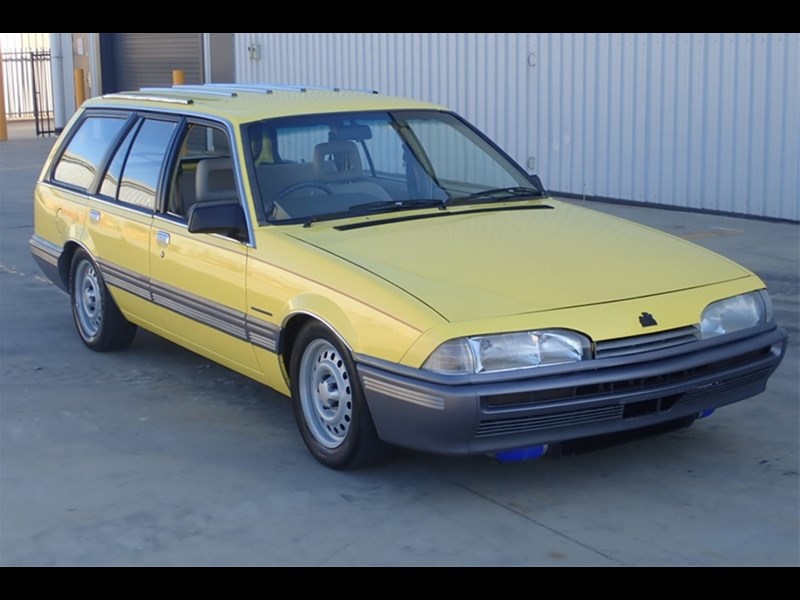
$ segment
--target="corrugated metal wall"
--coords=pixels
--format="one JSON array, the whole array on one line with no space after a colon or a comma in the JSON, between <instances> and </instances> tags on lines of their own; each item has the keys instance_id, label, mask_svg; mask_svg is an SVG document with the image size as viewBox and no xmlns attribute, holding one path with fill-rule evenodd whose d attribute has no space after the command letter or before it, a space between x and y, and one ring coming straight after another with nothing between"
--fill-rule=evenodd
<instances>
[{"instance_id":1,"label":"corrugated metal wall","mask_svg":"<svg viewBox=\"0 0 800 600\"><path fill-rule=\"evenodd\" d=\"M800 33L747 34L594 33L236 33L237 81L295 83L376 89L385 94L409 95L449 106L483 129L518 161L539 173L552 191L800 220ZM247 46L259 44L259 57L251 59Z\"/></svg>"}]
</instances>

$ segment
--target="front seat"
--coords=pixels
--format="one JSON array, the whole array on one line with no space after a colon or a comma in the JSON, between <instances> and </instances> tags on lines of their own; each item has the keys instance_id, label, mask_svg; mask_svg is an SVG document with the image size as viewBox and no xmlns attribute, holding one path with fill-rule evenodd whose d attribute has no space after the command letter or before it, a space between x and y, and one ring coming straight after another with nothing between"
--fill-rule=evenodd
<instances>
[{"instance_id":1,"label":"front seat","mask_svg":"<svg viewBox=\"0 0 800 600\"><path fill-rule=\"evenodd\" d=\"M228 157L221 157L217 158L208 158L198 161L196 175L196 194L197 202L202 202L220 200L232 200L237 199L238 195L234 173L232 159Z\"/></svg>"},{"instance_id":2,"label":"front seat","mask_svg":"<svg viewBox=\"0 0 800 600\"><path fill-rule=\"evenodd\" d=\"M313 162L315 179L337 193L365 194L377 200L391 200L390 194L379 184L370 181L365 177L358 148L354 142L345 140L335 140L325 143L318 144L314 150Z\"/></svg>"}]
</instances>

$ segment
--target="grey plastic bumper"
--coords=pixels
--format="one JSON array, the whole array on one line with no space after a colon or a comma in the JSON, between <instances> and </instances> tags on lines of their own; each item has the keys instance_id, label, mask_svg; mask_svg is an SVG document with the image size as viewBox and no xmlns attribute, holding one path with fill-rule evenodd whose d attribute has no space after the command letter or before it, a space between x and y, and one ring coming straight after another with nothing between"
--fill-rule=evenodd
<instances>
[{"instance_id":1,"label":"grey plastic bumper","mask_svg":"<svg viewBox=\"0 0 800 600\"><path fill-rule=\"evenodd\" d=\"M694 343L665 351L648 353L617 359L597 359L558 368L548 368L521 379L518 373L504 380L474 376L449 385L447 378L358 356L358 369L378 435L390 444L423 451L451 455L482 454L642 429L688 417L763 393L768 379L780 363L786 350L786 332L772 323L753 332Z\"/></svg>"},{"instance_id":2,"label":"grey plastic bumper","mask_svg":"<svg viewBox=\"0 0 800 600\"><path fill-rule=\"evenodd\" d=\"M29 239L29 248L35 261L45 276L51 281L64 291L68 291L59 269L59 261L62 253L62 249L38 236L34 235Z\"/></svg>"}]
</instances>

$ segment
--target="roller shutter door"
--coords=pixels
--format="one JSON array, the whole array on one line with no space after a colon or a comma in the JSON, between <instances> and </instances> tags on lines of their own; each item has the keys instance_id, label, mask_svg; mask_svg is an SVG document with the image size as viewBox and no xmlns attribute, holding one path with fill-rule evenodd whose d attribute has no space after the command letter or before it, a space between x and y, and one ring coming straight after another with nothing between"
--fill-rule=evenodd
<instances>
[{"instance_id":1,"label":"roller shutter door","mask_svg":"<svg viewBox=\"0 0 800 600\"><path fill-rule=\"evenodd\" d=\"M182 69L185 74L185 83L190 84L203 83L202 54L202 33L112 33L111 38L114 86L116 91L134 90L149 86L172 86L172 69Z\"/></svg>"}]
</instances>

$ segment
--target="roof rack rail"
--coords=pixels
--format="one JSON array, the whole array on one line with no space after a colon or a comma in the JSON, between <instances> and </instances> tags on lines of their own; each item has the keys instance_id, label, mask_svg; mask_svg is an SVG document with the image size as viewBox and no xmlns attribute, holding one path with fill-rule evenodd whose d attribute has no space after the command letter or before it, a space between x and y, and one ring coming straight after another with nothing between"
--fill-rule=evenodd
<instances>
[{"instance_id":1,"label":"roof rack rail","mask_svg":"<svg viewBox=\"0 0 800 600\"><path fill-rule=\"evenodd\" d=\"M317 91L348 92L354 92L372 94L378 94L378 91L369 89L352 89L329 86L315 86L284 84L272 84L268 83L262 84L215 83L208 83L203 85L204 88L224 89L234 91L243 91L265 93L269 94L275 91L294 91L298 92ZM179 88L183 86L173 86Z\"/></svg>"},{"instance_id":2,"label":"roof rack rail","mask_svg":"<svg viewBox=\"0 0 800 600\"><path fill-rule=\"evenodd\" d=\"M283 84L247 84L225 83L208 83L204 84L181 84L168 87L142 87L139 91L120 92L103 95L103 99L143 100L186 105L193 104L194 100L188 96L236 97L243 92L252 92L266 94L271 94L277 91L293 91L301 93L310 91L352 92L378 95L379 91L364 89L347 89L336 87L291 85Z\"/></svg>"},{"instance_id":3,"label":"roof rack rail","mask_svg":"<svg viewBox=\"0 0 800 600\"><path fill-rule=\"evenodd\" d=\"M142 100L175 104L190 105L194 103L193 99L189 98L172 96L150 95L146 93L130 92L123 93L117 93L105 94L101 97L104 99L137 100Z\"/></svg>"},{"instance_id":4,"label":"roof rack rail","mask_svg":"<svg viewBox=\"0 0 800 600\"><path fill-rule=\"evenodd\" d=\"M175 85L171 87L146 87L140 88L140 92L163 93L168 94L178 92L190 92L194 94L222 97L236 97L238 94L234 91L230 91L211 89L207 89L205 84L183 84L181 85Z\"/></svg>"}]
</instances>

